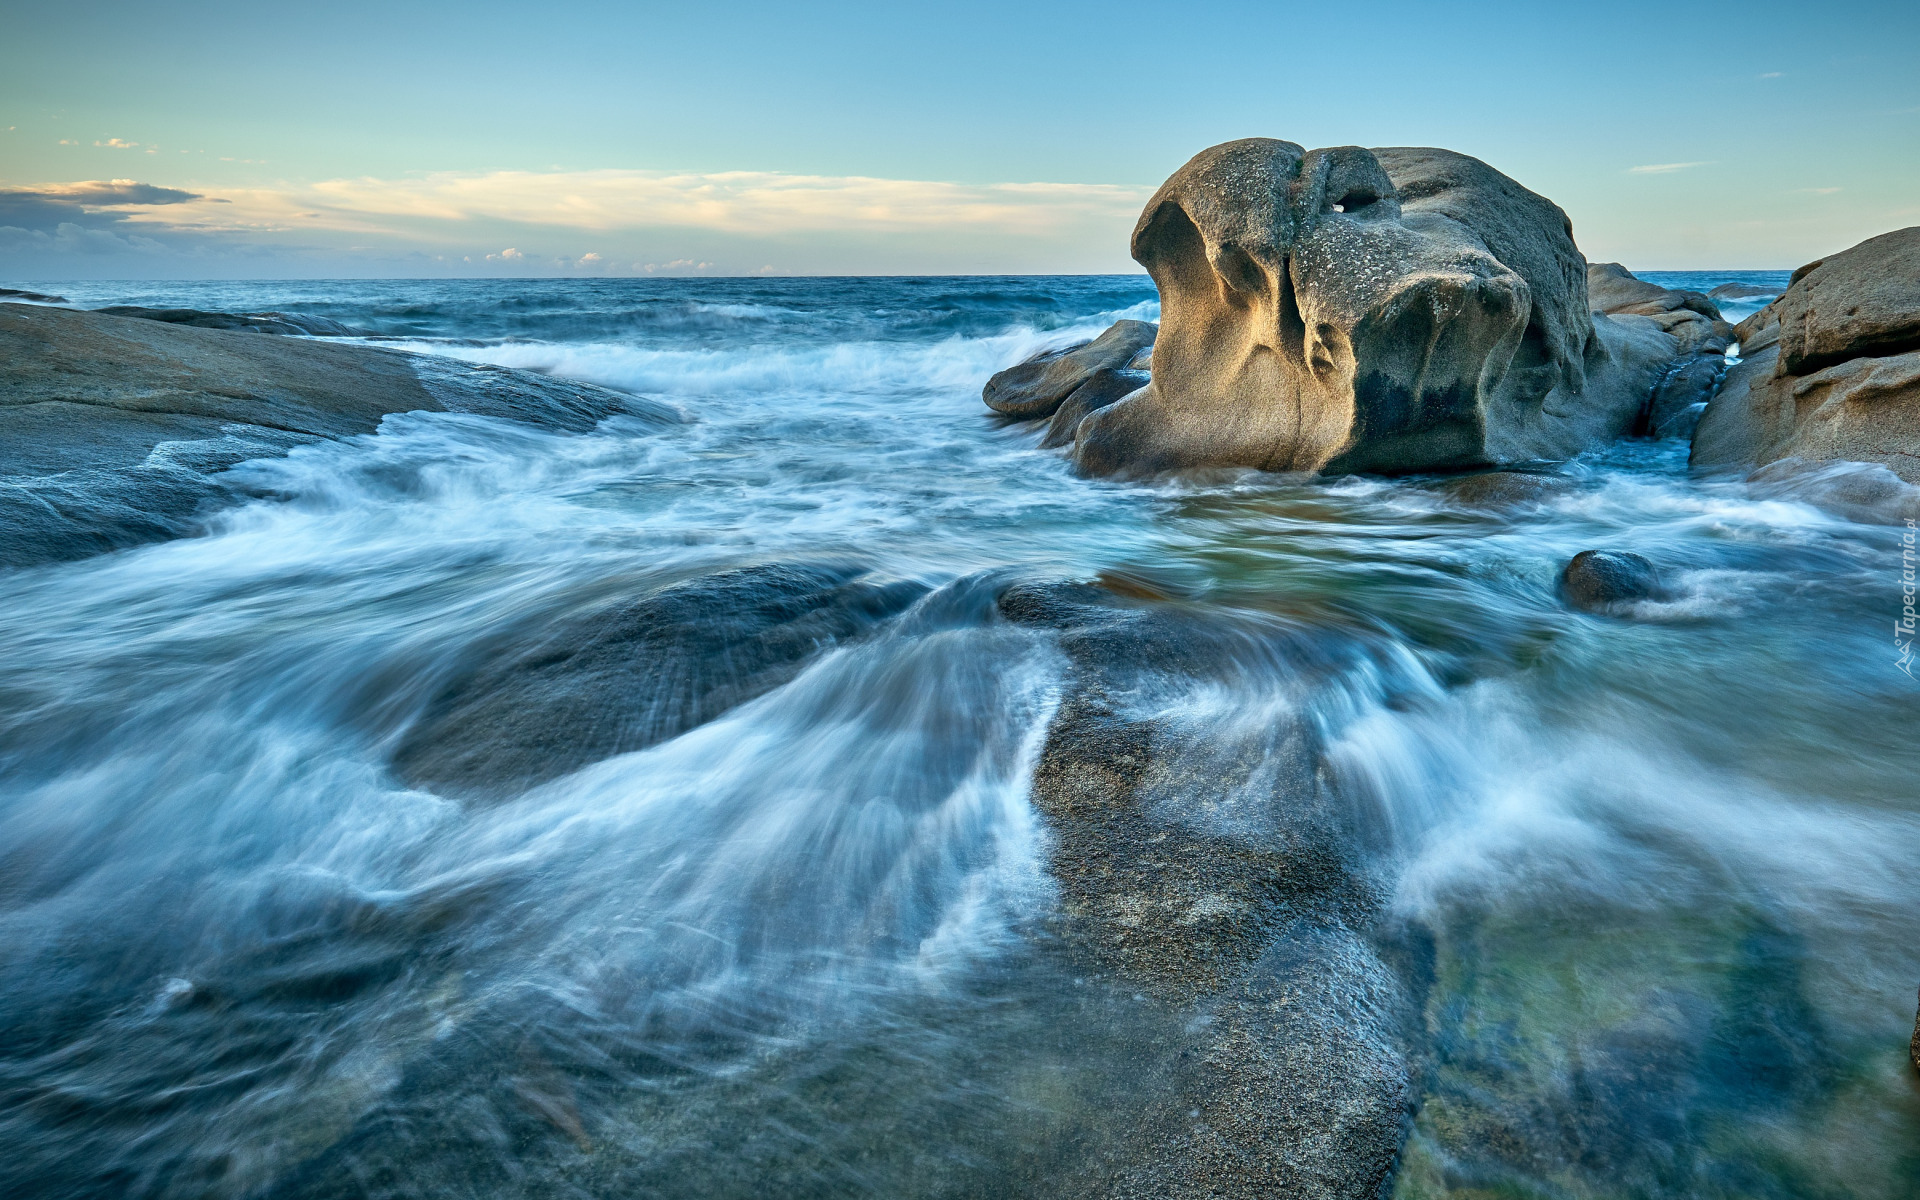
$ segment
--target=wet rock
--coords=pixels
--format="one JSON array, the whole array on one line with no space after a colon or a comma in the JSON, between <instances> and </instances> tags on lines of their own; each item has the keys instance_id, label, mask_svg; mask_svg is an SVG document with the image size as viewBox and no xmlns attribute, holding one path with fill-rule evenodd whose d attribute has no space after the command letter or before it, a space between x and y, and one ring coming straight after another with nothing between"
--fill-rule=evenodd
<instances>
[{"instance_id":1,"label":"wet rock","mask_svg":"<svg viewBox=\"0 0 1920 1200\"><path fill-rule=\"evenodd\" d=\"M1150 374L1140 370L1103 368L1090 376L1067 397L1054 412L1041 443L1042 448L1059 448L1071 445L1080 423L1088 414L1123 399L1144 387L1150 382Z\"/></svg>"},{"instance_id":2,"label":"wet rock","mask_svg":"<svg viewBox=\"0 0 1920 1200\"><path fill-rule=\"evenodd\" d=\"M983 401L995 411L1021 420L1049 417L1075 391L1103 370L1125 370L1141 352L1150 352L1158 327L1148 322L1125 320L1116 323L1094 340L1066 349L1047 352L995 374L983 390Z\"/></svg>"},{"instance_id":3,"label":"wet rock","mask_svg":"<svg viewBox=\"0 0 1920 1200\"><path fill-rule=\"evenodd\" d=\"M1910 1061L1916 1070L1920 1070L1920 1011L1917 1011L1915 1029L1909 1047Z\"/></svg>"},{"instance_id":4,"label":"wet rock","mask_svg":"<svg viewBox=\"0 0 1920 1200\"><path fill-rule=\"evenodd\" d=\"M1477 160L1439 149L1339 147L1312 151L1274 139L1247 139L1207 149L1173 175L1149 202L1134 232L1132 250L1159 288L1163 315L1150 386L1081 419L1073 459L1088 473L1138 475L1195 467L1247 467L1279 471L1421 471L1560 457L1629 431L1655 381L1685 346L1654 317L1595 318L1588 305L1585 265L1560 209Z\"/></svg>"},{"instance_id":5,"label":"wet rock","mask_svg":"<svg viewBox=\"0 0 1920 1200\"><path fill-rule=\"evenodd\" d=\"M327 337L340 336L366 336L368 331L356 329L324 317L278 312L235 314L180 308L153 308L137 306L111 306L96 310L107 315L142 319L209 329Z\"/></svg>"},{"instance_id":6,"label":"wet rock","mask_svg":"<svg viewBox=\"0 0 1920 1200\"><path fill-rule=\"evenodd\" d=\"M858 566L773 564L720 572L683 581L640 598L564 618L539 620L494 638L475 650L471 665L445 682L399 741L393 759L396 771L412 785L483 800L506 797L599 760L668 740L788 681L816 654L904 610L926 590L916 583L871 583Z\"/></svg>"},{"instance_id":7,"label":"wet rock","mask_svg":"<svg viewBox=\"0 0 1920 1200\"><path fill-rule=\"evenodd\" d=\"M1462 476L1444 481L1440 486L1453 500L1466 505L1493 507L1537 502L1567 489L1571 483L1565 477L1541 472L1493 471Z\"/></svg>"},{"instance_id":8,"label":"wet rock","mask_svg":"<svg viewBox=\"0 0 1920 1200\"><path fill-rule=\"evenodd\" d=\"M1841 460L1883 464L1907 482L1920 482L1920 226L1875 237L1843 253L1800 267L1783 296L1735 327L1744 359L1729 370L1721 389L1702 416L1693 444L1692 463L1704 467L1755 467L1789 458L1815 462Z\"/></svg>"},{"instance_id":9,"label":"wet rock","mask_svg":"<svg viewBox=\"0 0 1920 1200\"><path fill-rule=\"evenodd\" d=\"M1587 550L1575 555L1563 570L1561 580L1562 592L1573 606L1590 611L1603 611L1614 605L1652 598L1659 594L1659 576L1652 562L1639 554L1622 551Z\"/></svg>"},{"instance_id":10,"label":"wet rock","mask_svg":"<svg viewBox=\"0 0 1920 1200\"><path fill-rule=\"evenodd\" d=\"M275 338L31 305L0 304L0 568L60 561L192 533L207 509L239 498L219 477L226 468L248 459L280 455L296 445L372 432L389 412L470 411L580 431L618 413L664 422L679 419L666 407L608 390L527 373L358 346Z\"/></svg>"},{"instance_id":11,"label":"wet rock","mask_svg":"<svg viewBox=\"0 0 1920 1200\"><path fill-rule=\"evenodd\" d=\"M57 304L64 304L68 301L64 297L25 290L6 288L0 288L0 300L10 300L36 303Z\"/></svg>"},{"instance_id":12,"label":"wet rock","mask_svg":"<svg viewBox=\"0 0 1920 1200\"><path fill-rule=\"evenodd\" d=\"M1723 301L1745 301L1778 296L1782 289L1775 287L1735 282L1719 284L1708 291L1705 296L1717 303Z\"/></svg>"},{"instance_id":13,"label":"wet rock","mask_svg":"<svg viewBox=\"0 0 1920 1200\"><path fill-rule=\"evenodd\" d=\"M1034 772L1032 800L1054 835L1049 866L1061 889L1062 940L1084 971L1186 1012L1192 1035L1168 1097L1153 1104L1127 1145L1101 1157L1061 1190L1070 1195L1185 1197L1375 1197L1388 1178L1399 1146L1408 1088L1398 985L1365 936L1378 905L1356 857L1354 829L1320 778L1318 733L1296 705L1280 721L1183 721L1182 692L1244 672L1268 672L1305 691L1324 681L1354 650L1337 639L1209 618L1174 606L1128 606L1103 590L1081 584L1011 588L999 602L1008 620L1054 630L1074 670Z\"/></svg>"},{"instance_id":14,"label":"wet rock","mask_svg":"<svg viewBox=\"0 0 1920 1200\"><path fill-rule=\"evenodd\" d=\"M1842 461L1817 462L1788 457L1754 470L1748 477L1749 492L1756 497L1785 499L1808 503L1849 520L1866 523L1900 524L1909 519L1920 520L1920 486L1904 482L1883 464Z\"/></svg>"},{"instance_id":15,"label":"wet rock","mask_svg":"<svg viewBox=\"0 0 1920 1200\"><path fill-rule=\"evenodd\" d=\"M1673 367L1657 386L1652 394L1641 433L1657 438L1691 438L1702 414L1718 388L1726 368L1724 359L1717 353L1700 355L1682 361Z\"/></svg>"}]
</instances>

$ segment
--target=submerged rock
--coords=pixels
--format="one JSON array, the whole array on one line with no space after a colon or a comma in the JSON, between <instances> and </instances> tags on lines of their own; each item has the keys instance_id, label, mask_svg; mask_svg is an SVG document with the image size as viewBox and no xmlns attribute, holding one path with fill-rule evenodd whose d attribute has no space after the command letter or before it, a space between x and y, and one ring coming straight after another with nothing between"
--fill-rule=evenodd
<instances>
[{"instance_id":1,"label":"submerged rock","mask_svg":"<svg viewBox=\"0 0 1920 1200\"><path fill-rule=\"evenodd\" d=\"M904 609L926 591L922 584L866 582L862 567L770 564L715 573L680 582L632 601L557 620L541 619L488 640L469 667L444 683L400 740L393 757L397 773L416 786L477 798L501 798L603 759L674 737L788 681L821 649L863 632Z\"/></svg>"},{"instance_id":2,"label":"submerged rock","mask_svg":"<svg viewBox=\"0 0 1920 1200\"><path fill-rule=\"evenodd\" d=\"M1920 482L1920 226L1872 238L1843 253L1800 267L1783 296L1736 327L1743 360L1729 370L1721 389L1703 415L1694 439L1692 462L1698 466L1759 466L1789 458L1811 461L1845 460L1883 464L1907 482Z\"/></svg>"},{"instance_id":3,"label":"submerged rock","mask_svg":"<svg viewBox=\"0 0 1920 1200\"><path fill-rule=\"evenodd\" d=\"M13 300L37 303L56 304L67 304L66 298L59 296L18 289L0 288L0 300Z\"/></svg>"},{"instance_id":4,"label":"submerged rock","mask_svg":"<svg viewBox=\"0 0 1920 1200\"><path fill-rule=\"evenodd\" d=\"M372 432L386 414L410 411L459 411L512 418L564 429L587 430L606 417L624 413L665 422L679 417L663 406L603 389L527 373L358 346L262 337L57 308L0 303L0 568L60 561L191 533L206 507L236 499L218 475L240 461L283 454L296 445Z\"/></svg>"},{"instance_id":5,"label":"submerged rock","mask_svg":"<svg viewBox=\"0 0 1920 1200\"><path fill-rule=\"evenodd\" d=\"M1547 497L1566 490L1571 482L1563 476L1531 471L1492 471L1467 475L1444 481L1439 487L1451 498L1462 504L1480 507L1494 507L1537 502Z\"/></svg>"},{"instance_id":6,"label":"submerged rock","mask_svg":"<svg viewBox=\"0 0 1920 1200\"><path fill-rule=\"evenodd\" d=\"M1660 589L1658 572L1651 561L1635 552L1586 550L1574 556L1563 570L1561 581L1562 591L1573 606L1590 611L1604 611L1615 605L1656 597Z\"/></svg>"},{"instance_id":7,"label":"submerged rock","mask_svg":"<svg viewBox=\"0 0 1920 1200\"><path fill-rule=\"evenodd\" d=\"M1181 694L1242 671L1271 670L1301 688L1313 688L1345 653L1335 643L1262 626L1240 627L1170 606L1129 608L1101 589L1079 585L1019 586L1002 595L999 609L1012 622L1054 630L1074 669L1033 774L1032 799L1054 835L1050 868L1061 889L1062 938L1081 969L1184 1011L1193 1032L1168 1096L1154 1102L1126 1147L1089 1164L1065 1194L1173 1197L1375 1197L1389 1176L1399 1145L1409 1094L1398 985L1366 937L1377 902L1359 865L1348 819L1320 779L1318 732L1297 705L1278 724L1262 719L1237 728L1182 718Z\"/></svg>"},{"instance_id":8,"label":"submerged rock","mask_svg":"<svg viewBox=\"0 0 1920 1200\"><path fill-rule=\"evenodd\" d=\"M1049 351L993 375L983 390L983 401L995 411L1021 420L1049 417L1069 396L1100 372L1127 369L1140 354L1150 351L1158 330L1152 323L1123 319L1094 340L1064 349Z\"/></svg>"},{"instance_id":9,"label":"submerged rock","mask_svg":"<svg viewBox=\"0 0 1920 1200\"><path fill-rule=\"evenodd\" d=\"M1089 473L1142 475L1190 467L1238 466L1280 471L1420 471L1559 457L1629 431L1667 365L1689 348L1662 317L1595 317L1587 303L1587 269L1560 209L1477 160L1442 149L1340 147L1309 152L1290 142L1248 138L1205 150L1173 175L1148 203L1133 234L1132 250L1159 288L1163 316L1148 387L1082 415L1075 432L1073 459Z\"/></svg>"}]
</instances>

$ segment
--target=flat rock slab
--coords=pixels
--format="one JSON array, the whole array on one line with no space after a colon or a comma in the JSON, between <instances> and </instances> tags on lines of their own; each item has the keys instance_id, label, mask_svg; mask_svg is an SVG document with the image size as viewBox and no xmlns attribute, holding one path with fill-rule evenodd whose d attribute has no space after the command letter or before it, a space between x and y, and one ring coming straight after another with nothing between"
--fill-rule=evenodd
<instances>
[{"instance_id":1,"label":"flat rock slab","mask_svg":"<svg viewBox=\"0 0 1920 1200\"><path fill-rule=\"evenodd\" d=\"M500 633L474 649L471 665L447 680L397 745L394 766L411 783L465 798L500 799L600 760L668 740L790 680L821 650L862 633L903 610L927 590L914 582L867 582L862 568L838 564L765 564L696 577L627 601L556 619L539 619Z\"/></svg>"},{"instance_id":2,"label":"flat rock slab","mask_svg":"<svg viewBox=\"0 0 1920 1200\"><path fill-rule=\"evenodd\" d=\"M582 432L619 413L667 423L680 418L664 405L585 384L372 347L277 337L31 305L0 303L0 568L53 562L192 533L205 509L234 499L216 476L237 462L284 453L294 446L373 432L388 413L458 410Z\"/></svg>"},{"instance_id":3,"label":"flat rock slab","mask_svg":"<svg viewBox=\"0 0 1920 1200\"><path fill-rule=\"evenodd\" d=\"M1061 890L1060 942L1080 970L1187 1014L1190 1037L1166 1094L1147 1105L1133 1138L1096 1156L1058 1186L1060 1194L1112 1197L1377 1197L1391 1173L1405 1124L1408 1086L1400 986L1367 939L1376 908L1346 811L1321 782L1319 736L1304 704L1285 708L1291 716L1229 728L1181 719L1183 694L1253 671L1305 696L1364 650L1339 634L1203 616L1174 605L1129 606L1098 587L1058 584L1018 586L1001 595L1000 612L1015 623L1054 631L1073 669L1035 770L1031 797L1054 835L1049 867Z\"/></svg>"}]
</instances>

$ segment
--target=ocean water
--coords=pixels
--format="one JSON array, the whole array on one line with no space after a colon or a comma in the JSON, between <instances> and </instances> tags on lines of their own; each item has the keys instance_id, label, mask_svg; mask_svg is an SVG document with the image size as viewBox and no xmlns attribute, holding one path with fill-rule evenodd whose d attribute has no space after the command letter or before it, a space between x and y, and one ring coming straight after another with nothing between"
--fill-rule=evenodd
<instances>
[{"instance_id":1,"label":"ocean water","mask_svg":"<svg viewBox=\"0 0 1920 1200\"><path fill-rule=\"evenodd\" d=\"M1341 797L1376 820L1390 931L1425 944L1414 1115L1397 1196L1898 1197L1920 1194L1920 1091L1905 1056L1920 978L1920 688L1895 662L1902 529L1857 500L1868 477L1841 469L1790 482L1691 475L1683 443L1631 441L1564 466L1565 486L1505 510L1461 504L1440 480L1219 476L1146 486L1086 480L979 403L994 370L1158 308L1144 277L933 279L38 284L76 301L324 314L398 347L579 378L667 402L686 419L666 428L615 419L582 436L450 413L390 416L377 433L233 468L258 501L210 518L204 536L0 577L0 1193L23 1196L1001 1195L1047 1192L1081 1147L1118 1139L1166 1066L1149 1055L1171 1014L1060 974L1046 950L1047 838L1025 784L1067 669L1047 637L994 619L991 588L1008 579L1128 577L1207 606L1365 637L1420 683L1413 704L1354 679L1315 713ZM915 599L763 694L671 738L482 802L409 781L393 764L443 687L511 629L555 628L665 585L768 564L827 565ZM1560 565L1587 547L1631 548L1657 561L1675 592L1623 619L1569 613L1553 591ZM1244 693L1193 698L1227 714L1272 702L1253 671ZM1739 275L1648 276L1703 289Z\"/></svg>"}]
</instances>

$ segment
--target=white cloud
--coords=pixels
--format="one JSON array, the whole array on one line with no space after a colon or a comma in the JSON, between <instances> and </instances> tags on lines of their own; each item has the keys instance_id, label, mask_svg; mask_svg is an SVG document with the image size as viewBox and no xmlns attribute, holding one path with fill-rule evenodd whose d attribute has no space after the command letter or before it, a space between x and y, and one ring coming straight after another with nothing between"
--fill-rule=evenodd
<instances>
[{"instance_id":1,"label":"white cloud","mask_svg":"<svg viewBox=\"0 0 1920 1200\"><path fill-rule=\"evenodd\" d=\"M683 228L739 235L846 232L917 232L961 229L1044 236L1091 219L1131 222L1151 188L1098 184L1014 183L970 184L847 176L808 176L761 172L682 174L628 170L575 172L442 173L407 179L358 178L221 193L232 204L219 211L192 205L170 211L167 223L208 229L287 230L297 214L307 218L304 227L370 233L406 233L456 239L460 223L486 220L596 233L638 229Z\"/></svg>"},{"instance_id":2,"label":"white cloud","mask_svg":"<svg viewBox=\"0 0 1920 1200\"><path fill-rule=\"evenodd\" d=\"M1667 174L1706 165L1712 165L1710 161L1689 162L1641 165L1629 168L1627 173L1640 174Z\"/></svg>"},{"instance_id":3,"label":"white cloud","mask_svg":"<svg viewBox=\"0 0 1920 1200\"><path fill-rule=\"evenodd\" d=\"M97 147L123 149L132 149L140 147L141 143L113 137L102 141L96 140L93 144Z\"/></svg>"}]
</instances>

